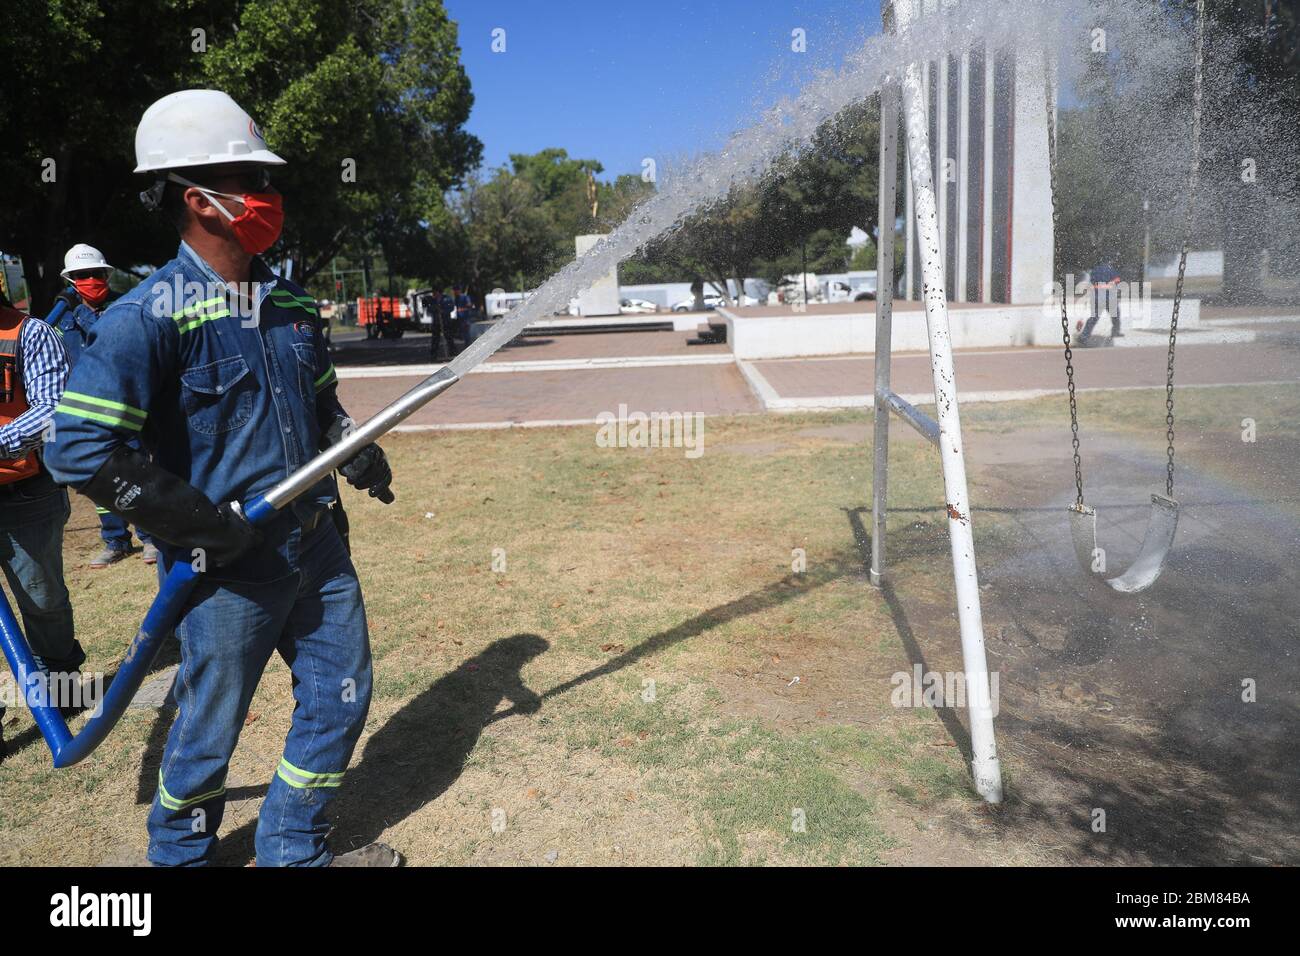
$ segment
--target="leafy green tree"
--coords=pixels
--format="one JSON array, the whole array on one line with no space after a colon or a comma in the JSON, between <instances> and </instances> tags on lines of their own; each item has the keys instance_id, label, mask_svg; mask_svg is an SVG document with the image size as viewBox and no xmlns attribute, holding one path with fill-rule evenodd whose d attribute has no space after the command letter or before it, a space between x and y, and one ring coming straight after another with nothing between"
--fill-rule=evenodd
<instances>
[{"instance_id":1,"label":"leafy green tree","mask_svg":"<svg viewBox=\"0 0 1300 956\"><path fill-rule=\"evenodd\" d=\"M571 158L563 148L549 148L535 154L512 154L510 158L513 175L531 186L547 221L551 247L547 268L553 272L575 256L574 236L596 232L602 224L592 213L589 185L604 169L597 160ZM596 190L597 207L599 210L600 189L597 183Z\"/></svg>"},{"instance_id":2,"label":"leafy green tree","mask_svg":"<svg viewBox=\"0 0 1300 956\"><path fill-rule=\"evenodd\" d=\"M430 247L420 239L424 224L440 220L444 194L478 164L481 145L462 128L473 101L457 48L456 29L439 0L61 0L45 4L20 4L7 11L0 46L6 69L0 73L0 122L9 138L0 154L0 174L10 186L0 212L0 247L20 254L39 311L58 288L62 254L75 241L88 241L102 249L111 261L131 268L160 263L174 254L175 235L164 221L143 212L136 195L147 184L132 175L134 125L150 102L175 90L202 86L225 89L260 122L271 146L290 163L275 176L288 212L284 236L271 255L294 258L297 279L308 279L341 250L380 247L398 271L413 272Z\"/></svg>"},{"instance_id":3,"label":"leafy green tree","mask_svg":"<svg viewBox=\"0 0 1300 956\"><path fill-rule=\"evenodd\" d=\"M431 231L430 236L455 247L463 264L461 281L465 281L477 296L497 286L508 287L520 279L530 288L549 275L555 253L556 239L553 223L538 186L532 181L501 168L486 182L475 177L455 198L453 207L454 221L446 235Z\"/></svg>"},{"instance_id":4,"label":"leafy green tree","mask_svg":"<svg viewBox=\"0 0 1300 956\"><path fill-rule=\"evenodd\" d=\"M854 225L874 234L877 219L879 114L875 101L851 106L821 126L809 144L784 156L759 184L735 189L723 200L691 216L680 228L651 243L640 260L643 268L676 272L676 278L703 278L725 291L727 278L738 283L756 271L773 283L785 274L802 271L805 254L809 271L841 271L847 267L849 252L845 242Z\"/></svg>"},{"instance_id":5,"label":"leafy green tree","mask_svg":"<svg viewBox=\"0 0 1300 956\"><path fill-rule=\"evenodd\" d=\"M1294 264L1297 244L1296 216L1300 214L1300 152L1294 117L1300 113L1300 33L1295 5L1269 0L1208 0L1199 194L1191 241L1195 247L1221 248L1224 253L1223 299L1248 302L1262 293L1261 266L1268 252L1280 253ZM1144 224L1143 200L1148 203L1154 253L1176 253L1180 247L1186 211L1193 73L1193 58L1154 56L1141 31L1118 31L1117 48L1103 53L1078 51L1087 66L1077 83L1078 106L1060 114L1059 186L1066 271L1078 272L1107 258L1130 277L1140 272ZM1164 0L1164 19L1147 25L1153 31L1163 30L1189 53L1195 26L1194 0Z\"/></svg>"},{"instance_id":6,"label":"leafy green tree","mask_svg":"<svg viewBox=\"0 0 1300 956\"><path fill-rule=\"evenodd\" d=\"M1121 187L1123 165L1117 161L1115 150L1129 148L1108 136L1113 119L1096 107L1058 112L1058 156L1057 183L1063 262L1057 265L1058 273L1080 276L1107 260L1127 278L1138 279L1142 264L1144 229L1142 199L1153 198L1154 190L1136 185ZM1176 228L1170 216L1167 225Z\"/></svg>"},{"instance_id":7,"label":"leafy green tree","mask_svg":"<svg viewBox=\"0 0 1300 956\"><path fill-rule=\"evenodd\" d=\"M570 158L564 149L550 147L535 154L512 154L509 165L474 177L450 199L449 217L439 226L430 225L427 236L436 260L460 263L453 271L479 296L496 286L526 288L535 286L575 257L574 236L608 231L622 221L633 207L653 191L653 186L632 175L619 176L612 184L595 178L603 169L596 160Z\"/></svg>"}]
</instances>

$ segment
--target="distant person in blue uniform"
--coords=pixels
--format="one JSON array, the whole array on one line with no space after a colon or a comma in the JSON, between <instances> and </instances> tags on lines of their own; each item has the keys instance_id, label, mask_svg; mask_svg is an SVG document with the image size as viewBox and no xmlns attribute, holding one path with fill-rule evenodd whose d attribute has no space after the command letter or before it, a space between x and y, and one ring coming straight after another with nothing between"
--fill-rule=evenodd
<instances>
[{"instance_id":1,"label":"distant person in blue uniform","mask_svg":"<svg viewBox=\"0 0 1300 956\"><path fill-rule=\"evenodd\" d=\"M70 247L65 256L65 267L61 276L73 286L59 295L69 306L55 324L66 351L70 368L75 367L90 340L91 332L103 311L113 299L108 282L113 270L99 250L82 242ZM126 521L105 508L97 506L103 548L91 558L89 566L93 569L101 569L129 557L133 550L131 529ZM159 553L147 533L137 529L137 534L143 546L143 559L146 564L155 564ZM137 439L131 447L140 448Z\"/></svg>"}]
</instances>

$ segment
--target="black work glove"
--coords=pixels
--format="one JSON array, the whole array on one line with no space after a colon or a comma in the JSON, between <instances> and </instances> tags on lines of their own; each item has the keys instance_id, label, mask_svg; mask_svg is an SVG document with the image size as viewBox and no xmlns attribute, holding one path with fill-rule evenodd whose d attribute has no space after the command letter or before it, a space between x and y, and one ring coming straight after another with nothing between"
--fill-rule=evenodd
<instances>
[{"instance_id":1,"label":"black work glove","mask_svg":"<svg viewBox=\"0 0 1300 956\"><path fill-rule=\"evenodd\" d=\"M395 499L390 487L392 479L391 468L383 451L376 443L366 446L351 459L338 468L340 472L352 486L360 490L368 489L371 497L375 497L385 504L392 503Z\"/></svg>"},{"instance_id":2,"label":"black work glove","mask_svg":"<svg viewBox=\"0 0 1300 956\"><path fill-rule=\"evenodd\" d=\"M248 521L230 502L217 506L218 523L210 527L198 528L191 534L191 541L180 543L191 548L203 548L213 566L226 566L263 541L261 532Z\"/></svg>"},{"instance_id":3,"label":"black work glove","mask_svg":"<svg viewBox=\"0 0 1300 956\"><path fill-rule=\"evenodd\" d=\"M140 451L120 446L80 490L86 497L166 543L193 551L201 549L208 567L229 564L262 540L261 534L229 502L217 507L198 489L157 465Z\"/></svg>"},{"instance_id":4,"label":"black work glove","mask_svg":"<svg viewBox=\"0 0 1300 956\"><path fill-rule=\"evenodd\" d=\"M387 505L396 500L390 488L392 473L385 454L377 444L371 443L337 469L352 486L360 490L369 490L369 494ZM321 451L333 446L342 440L353 424L347 417L338 417L321 435Z\"/></svg>"}]
</instances>

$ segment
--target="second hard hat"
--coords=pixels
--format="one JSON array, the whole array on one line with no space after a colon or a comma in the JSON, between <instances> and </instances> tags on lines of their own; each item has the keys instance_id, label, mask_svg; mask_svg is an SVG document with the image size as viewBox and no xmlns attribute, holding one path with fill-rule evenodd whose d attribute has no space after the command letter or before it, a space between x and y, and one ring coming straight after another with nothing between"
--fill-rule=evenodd
<instances>
[{"instance_id":1,"label":"second hard hat","mask_svg":"<svg viewBox=\"0 0 1300 956\"><path fill-rule=\"evenodd\" d=\"M64 270L59 274L66 280L70 279L70 274L78 271L94 269L112 270L112 266L107 263L102 253L94 247L84 243L79 243L72 246L65 254Z\"/></svg>"}]
</instances>

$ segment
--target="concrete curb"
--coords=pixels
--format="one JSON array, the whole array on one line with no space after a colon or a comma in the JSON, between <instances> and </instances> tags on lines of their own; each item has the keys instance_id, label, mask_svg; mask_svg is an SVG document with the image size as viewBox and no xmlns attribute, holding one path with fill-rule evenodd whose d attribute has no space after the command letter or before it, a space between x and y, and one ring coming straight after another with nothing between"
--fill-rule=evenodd
<instances>
[{"instance_id":1,"label":"concrete curb","mask_svg":"<svg viewBox=\"0 0 1300 956\"><path fill-rule=\"evenodd\" d=\"M1179 345L1237 344L1254 343L1257 339L1257 332L1247 330L1215 329L1179 329L1178 337ZM1125 332L1119 340L1113 343L1114 347L1129 348L1148 348L1167 347L1169 335L1168 331L1152 330L1133 330Z\"/></svg>"},{"instance_id":2,"label":"concrete curb","mask_svg":"<svg viewBox=\"0 0 1300 956\"><path fill-rule=\"evenodd\" d=\"M814 396L791 398L774 397L771 401L760 398L767 412L797 412L830 411L848 408L870 408L874 406L874 395ZM962 404L1024 401L1056 396L1066 396L1066 388L998 390L963 392L959 395ZM1271 380L1254 382L1177 385L1178 390L1254 387L1297 386L1298 381ZM1135 386L1082 387L1075 389L1078 394L1089 393L1137 391L1164 391L1165 385L1133 385ZM933 393L910 393L900 395L905 401L918 406L934 405Z\"/></svg>"},{"instance_id":3,"label":"concrete curb","mask_svg":"<svg viewBox=\"0 0 1300 956\"><path fill-rule=\"evenodd\" d=\"M417 425L399 425L392 429L393 432L413 432L496 430L570 427L579 426L590 426L604 424L600 418L590 418L545 420L516 420L485 422L421 424ZM762 414L762 412L726 412L726 417ZM715 413L698 413L707 418L720 417Z\"/></svg>"},{"instance_id":4,"label":"concrete curb","mask_svg":"<svg viewBox=\"0 0 1300 956\"><path fill-rule=\"evenodd\" d=\"M708 353L694 356L597 357L581 359L561 359L534 361L511 361L485 362L471 369L470 374L513 373L631 368L705 366L733 364L736 360L730 353ZM338 379L410 377L426 378L443 368L445 364L420 364L414 365L346 367L337 370Z\"/></svg>"},{"instance_id":5,"label":"concrete curb","mask_svg":"<svg viewBox=\"0 0 1300 956\"><path fill-rule=\"evenodd\" d=\"M1203 319L1202 324L1216 327L1223 326L1227 327L1245 325L1283 323L1300 323L1300 315L1287 315L1229 318Z\"/></svg>"}]
</instances>

